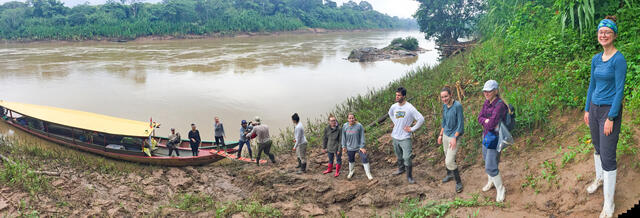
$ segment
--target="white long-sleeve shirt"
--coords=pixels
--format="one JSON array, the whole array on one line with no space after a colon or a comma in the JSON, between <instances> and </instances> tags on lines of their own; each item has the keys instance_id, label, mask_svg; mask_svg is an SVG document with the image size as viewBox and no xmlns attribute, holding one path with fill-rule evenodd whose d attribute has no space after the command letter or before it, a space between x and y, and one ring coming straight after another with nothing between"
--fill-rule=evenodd
<instances>
[{"instance_id":1,"label":"white long-sleeve shirt","mask_svg":"<svg viewBox=\"0 0 640 218\"><path fill-rule=\"evenodd\" d=\"M306 136L305 138L304 131L304 127L301 122L297 122L299 123L295 126L294 133L294 138L296 141L294 145L294 148L296 148L301 144L307 143Z\"/></svg>"},{"instance_id":2,"label":"white long-sleeve shirt","mask_svg":"<svg viewBox=\"0 0 640 218\"><path fill-rule=\"evenodd\" d=\"M415 125L411 128L412 132L416 131L424 122L424 118L422 114L411 104L409 102L405 102L402 106L398 103L393 104L390 108L389 113L389 118L393 121L394 125L393 130L391 135L393 139L400 140L406 139L411 137L411 133L404 130L405 126L409 126L415 121L417 121Z\"/></svg>"}]
</instances>

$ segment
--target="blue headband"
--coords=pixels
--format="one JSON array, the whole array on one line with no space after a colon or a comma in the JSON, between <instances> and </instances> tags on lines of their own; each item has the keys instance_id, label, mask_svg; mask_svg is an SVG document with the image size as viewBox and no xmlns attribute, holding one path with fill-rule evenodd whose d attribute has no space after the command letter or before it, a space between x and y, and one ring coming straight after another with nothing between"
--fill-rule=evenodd
<instances>
[{"instance_id":1,"label":"blue headband","mask_svg":"<svg viewBox=\"0 0 640 218\"><path fill-rule=\"evenodd\" d=\"M615 34L618 34L618 30L617 26L614 21L613 21L609 19L603 19L599 24L597 30L598 30L602 27L607 27L613 30Z\"/></svg>"}]
</instances>

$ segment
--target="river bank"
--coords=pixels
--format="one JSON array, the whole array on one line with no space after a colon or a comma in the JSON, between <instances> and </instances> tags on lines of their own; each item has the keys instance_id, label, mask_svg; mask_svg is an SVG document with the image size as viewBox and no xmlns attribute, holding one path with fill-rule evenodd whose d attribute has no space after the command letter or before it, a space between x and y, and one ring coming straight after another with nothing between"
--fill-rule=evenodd
<instances>
[{"instance_id":1,"label":"river bank","mask_svg":"<svg viewBox=\"0 0 640 218\"><path fill-rule=\"evenodd\" d=\"M300 30L286 31L262 32L246 32L224 33L205 34L199 35L192 34L178 35L160 35L142 36L131 39L124 39L116 37L112 38L89 39L77 40L12 40L0 39L0 44L27 44L50 43L62 44L84 42L107 43L145 42L156 42L182 40L207 39L243 38L260 37L302 35L337 33L347 33L370 32L393 31L401 30L410 31L412 29L336 29L314 28L305 28Z\"/></svg>"}]
</instances>

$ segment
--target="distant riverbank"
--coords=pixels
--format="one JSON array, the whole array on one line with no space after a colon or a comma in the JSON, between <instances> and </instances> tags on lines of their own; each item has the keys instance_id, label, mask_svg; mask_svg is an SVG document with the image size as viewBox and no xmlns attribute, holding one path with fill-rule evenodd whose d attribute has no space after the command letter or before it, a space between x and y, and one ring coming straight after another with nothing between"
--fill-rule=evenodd
<instances>
[{"instance_id":1,"label":"distant riverbank","mask_svg":"<svg viewBox=\"0 0 640 218\"><path fill-rule=\"evenodd\" d=\"M259 32L247 32L225 33L216 33L200 35L193 34L175 35L159 35L141 36L134 39L106 38L79 40L56 40L52 39L34 40L12 40L0 39L0 43L7 44L39 43L62 43L85 42L118 42L122 43L127 42L146 42L155 41L178 40L205 39L228 38L245 38L250 37L290 35L316 34L339 33L371 32L388 31L396 31L400 30L405 31L414 31L414 29L336 29L314 28L306 28L297 30L287 31Z\"/></svg>"}]
</instances>

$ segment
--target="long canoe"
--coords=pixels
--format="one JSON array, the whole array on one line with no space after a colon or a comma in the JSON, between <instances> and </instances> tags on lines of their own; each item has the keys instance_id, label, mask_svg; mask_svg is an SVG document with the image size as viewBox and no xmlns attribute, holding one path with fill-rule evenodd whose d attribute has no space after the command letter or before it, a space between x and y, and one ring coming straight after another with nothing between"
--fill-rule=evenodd
<instances>
[{"instance_id":1,"label":"long canoe","mask_svg":"<svg viewBox=\"0 0 640 218\"><path fill-rule=\"evenodd\" d=\"M180 156L169 156L167 147L163 142L163 137L153 137L155 127L153 123L130 120L86 112L52 107L4 101L0 100L0 117L3 117L3 121L16 128L44 139L69 147L115 159L147 164L167 166L187 166L208 164L226 158L236 157L230 153L236 152L231 143L225 147L224 151L213 150L203 148L215 147L214 142L206 141L201 144L198 156L193 156L190 148L179 147ZM153 138L158 142L156 147L150 152L151 156L147 155L143 150L149 138Z\"/></svg>"}]
</instances>

